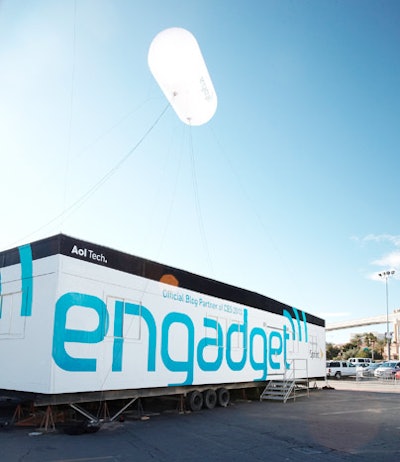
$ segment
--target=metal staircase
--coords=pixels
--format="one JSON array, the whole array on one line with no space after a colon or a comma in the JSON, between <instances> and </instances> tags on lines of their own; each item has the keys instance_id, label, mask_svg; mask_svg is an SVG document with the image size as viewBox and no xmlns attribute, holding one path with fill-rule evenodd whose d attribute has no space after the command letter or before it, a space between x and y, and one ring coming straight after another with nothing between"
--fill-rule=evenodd
<instances>
[{"instance_id":1,"label":"metal staircase","mask_svg":"<svg viewBox=\"0 0 400 462\"><path fill-rule=\"evenodd\" d=\"M278 380L270 380L266 387L260 396L260 400L275 400L285 402L289 399L295 400L296 397L305 396L309 397L309 382L308 375L307 360L298 360L291 360L289 368L285 370L283 378ZM302 378L296 378L296 371L298 374L301 369L306 372L304 379L304 373ZM299 368L299 363L300 361L305 363L305 368Z\"/></svg>"}]
</instances>

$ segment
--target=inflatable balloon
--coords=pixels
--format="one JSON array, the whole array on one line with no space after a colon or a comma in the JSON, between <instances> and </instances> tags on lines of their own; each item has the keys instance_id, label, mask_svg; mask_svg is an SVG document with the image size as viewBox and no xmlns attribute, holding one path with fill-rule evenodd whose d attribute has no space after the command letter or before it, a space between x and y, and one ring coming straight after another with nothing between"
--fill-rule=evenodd
<instances>
[{"instance_id":1,"label":"inflatable balloon","mask_svg":"<svg viewBox=\"0 0 400 462\"><path fill-rule=\"evenodd\" d=\"M148 55L148 64L152 74L181 121L189 125L194 125L198 126L206 123L214 116L217 106L217 97L199 46L194 36L187 30L180 28L169 28L156 35L151 44Z\"/></svg>"}]
</instances>

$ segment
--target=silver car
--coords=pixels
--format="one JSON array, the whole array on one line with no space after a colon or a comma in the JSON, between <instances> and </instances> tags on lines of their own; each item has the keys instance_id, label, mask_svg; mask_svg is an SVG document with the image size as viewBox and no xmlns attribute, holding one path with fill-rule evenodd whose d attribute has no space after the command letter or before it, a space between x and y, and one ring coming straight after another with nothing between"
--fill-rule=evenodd
<instances>
[{"instance_id":1,"label":"silver car","mask_svg":"<svg viewBox=\"0 0 400 462\"><path fill-rule=\"evenodd\" d=\"M377 363L370 363L365 367L363 367L359 369L357 369L357 372L361 372L359 373L364 377L374 377L374 373L376 369L383 365L382 361Z\"/></svg>"},{"instance_id":2,"label":"silver car","mask_svg":"<svg viewBox=\"0 0 400 462\"><path fill-rule=\"evenodd\" d=\"M399 370L400 370L400 361L394 360L392 361L387 361L381 364L374 372L374 376L378 378L394 378L395 373Z\"/></svg>"}]
</instances>

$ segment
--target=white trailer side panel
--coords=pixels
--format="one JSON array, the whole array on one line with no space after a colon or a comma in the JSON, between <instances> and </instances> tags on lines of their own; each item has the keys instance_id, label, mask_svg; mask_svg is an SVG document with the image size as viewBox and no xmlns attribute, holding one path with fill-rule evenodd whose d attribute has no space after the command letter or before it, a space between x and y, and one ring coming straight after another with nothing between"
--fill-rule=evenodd
<instances>
[{"instance_id":1,"label":"white trailer side panel","mask_svg":"<svg viewBox=\"0 0 400 462\"><path fill-rule=\"evenodd\" d=\"M105 264L98 264L102 254L92 254L90 261L76 258L72 251L71 256L58 254L32 260L29 268L29 259L21 253L21 263L1 268L0 365L1 371L0 388L14 390L50 394L165 387L170 386L250 382L282 377L284 373L296 368L296 377L323 377L325 373L325 334L323 326L308 321L306 313L288 306L279 314L216 297L109 267Z\"/></svg>"},{"instance_id":2,"label":"white trailer side panel","mask_svg":"<svg viewBox=\"0 0 400 462\"><path fill-rule=\"evenodd\" d=\"M51 354L52 346L54 305L56 298L58 275L58 263L60 256L52 256L42 260L36 260L33 266L32 289L24 290L21 277L21 264L1 269L0 320L0 388L11 390L51 393L51 377L53 366L53 362ZM32 296L30 308L26 311L27 299Z\"/></svg>"}]
</instances>

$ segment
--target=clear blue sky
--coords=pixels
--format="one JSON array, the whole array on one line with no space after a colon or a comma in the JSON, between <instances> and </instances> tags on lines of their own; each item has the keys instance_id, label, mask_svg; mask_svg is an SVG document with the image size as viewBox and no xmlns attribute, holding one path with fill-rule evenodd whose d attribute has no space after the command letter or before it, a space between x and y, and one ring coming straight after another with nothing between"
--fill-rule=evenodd
<instances>
[{"instance_id":1,"label":"clear blue sky","mask_svg":"<svg viewBox=\"0 0 400 462\"><path fill-rule=\"evenodd\" d=\"M253 290L335 322L386 313L385 286L376 273L387 268L398 270L398 277L389 281L390 310L400 308L400 220L399 216L400 90L400 3L396 0L307 1L265 0L175 1L161 0L0 1L0 176L1 217L0 250L61 232ZM198 40L219 98L215 117L203 127L185 127L170 108L150 132L146 134L168 103L147 67L147 52L156 33L173 25L189 29ZM384 333L385 325L375 329Z\"/></svg>"}]
</instances>

